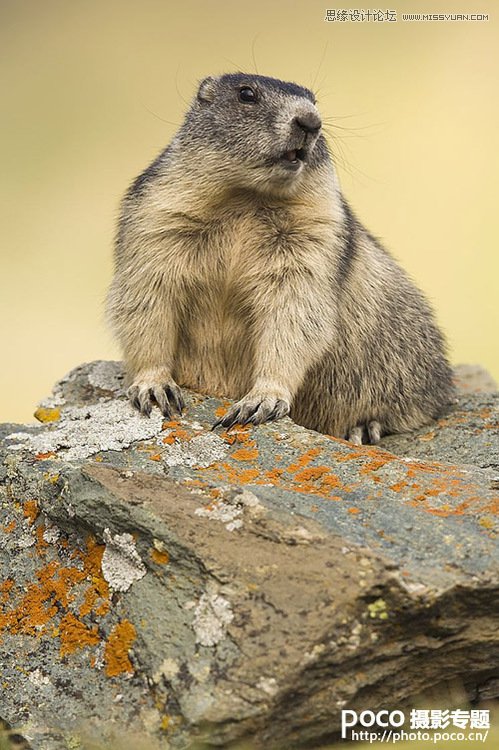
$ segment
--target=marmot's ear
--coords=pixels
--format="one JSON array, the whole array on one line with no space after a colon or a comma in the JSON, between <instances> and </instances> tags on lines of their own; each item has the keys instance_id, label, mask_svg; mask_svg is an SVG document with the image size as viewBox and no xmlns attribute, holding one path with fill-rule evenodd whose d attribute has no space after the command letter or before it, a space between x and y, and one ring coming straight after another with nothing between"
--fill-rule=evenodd
<instances>
[{"instance_id":1,"label":"marmot's ear","mask_svg":"<svg viewBox=\"0 0 499 750\"><path fill-rule=\"evenodd\" d=\"M197 96L198 101L203 104L210 103L213 101L215 94L215 86L218 80L218 79L210 76L207 77L200 83Z\"/></svg>"}]
</instances>

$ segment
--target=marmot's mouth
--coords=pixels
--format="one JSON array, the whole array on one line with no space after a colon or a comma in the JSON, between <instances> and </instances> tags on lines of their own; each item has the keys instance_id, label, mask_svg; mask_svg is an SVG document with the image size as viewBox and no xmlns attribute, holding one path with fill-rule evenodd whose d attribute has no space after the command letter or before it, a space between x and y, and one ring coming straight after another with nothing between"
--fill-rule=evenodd
<instances>
[{"instance_id":1,"label":"marmot's mouth","mask_svg":"<svg viewBox=\"0 0 499 750\"><path fill-rule=\"evenodd\" d=\"M282 156L280 160L283 165L288 169L297 170L305 160L305 150L301 148L299 149L294 149L286 151Z\"/></svg>"}]
</instances>

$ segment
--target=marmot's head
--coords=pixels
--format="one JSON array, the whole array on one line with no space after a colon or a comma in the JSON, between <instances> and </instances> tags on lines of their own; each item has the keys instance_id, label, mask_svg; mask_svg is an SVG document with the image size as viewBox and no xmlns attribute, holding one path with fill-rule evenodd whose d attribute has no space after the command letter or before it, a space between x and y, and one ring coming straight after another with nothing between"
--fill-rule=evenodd
<instances>
[{"instance_id":1,"label":"marmot's head","mask_svg":"<svg viewBox=\"0 0 499 750\"><path fill-rule=\"evenodd\" d=\"M307 171L313 170L329 158L326 145L321 132L321 119L315 104L313 92L296 84L256 75L238 73L206 78L201 83L196 97L179 134L180 145L188 146L190 156L194 145L197 158L204 161L207 171L213 176L217 175L235 187L252 188L266 192L292 190L299 185Z\"/></svg>"}]
</instances>

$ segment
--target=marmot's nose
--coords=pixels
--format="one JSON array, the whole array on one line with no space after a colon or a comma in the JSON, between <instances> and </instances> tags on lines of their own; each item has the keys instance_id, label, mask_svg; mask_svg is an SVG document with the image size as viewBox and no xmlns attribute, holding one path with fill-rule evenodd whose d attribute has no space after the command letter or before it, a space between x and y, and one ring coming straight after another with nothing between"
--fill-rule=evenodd
<instances>
[{"instance_id":1,"label":"marmot's nose","mask_svg":"<svg viewBox=\"0 0 499 750\"><path fill-rule=\"evenodd\" d=\"M309 112L298 116L293 119L293 124L295 124L301 129L307 133L316 134L320 129L322 124L319 116L313 112Z\"/></svg>"}]
</instances>

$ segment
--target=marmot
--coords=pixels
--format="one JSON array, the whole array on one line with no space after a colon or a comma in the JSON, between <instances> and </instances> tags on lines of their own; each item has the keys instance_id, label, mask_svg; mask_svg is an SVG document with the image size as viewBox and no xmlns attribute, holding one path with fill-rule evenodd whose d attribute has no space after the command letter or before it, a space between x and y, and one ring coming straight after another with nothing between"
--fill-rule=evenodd
<instances>
[{"instance_id":1,"label":"marmot","mask_svg":"<svg viewBox=\"0 0 499 750\"><path fill-rule=\"evenodd\" d=\"M299 85L257 75L237 73L204 78L181 127L170 144L131 186L123 200L116 241L115 273L108 297L108 316L121 345L130 381L129 396L133 405L147 416L155 403L167 417L184 406L179 385L204 393L238 400L214 426L264 422L288 415L299 425L358 443L378 441L383 434L412 430L436 417L452 396L452 374L445 353L445 344L427 300L393 258L356 218L341 192L312 91Z\"/></svg>"}]
</instances>

